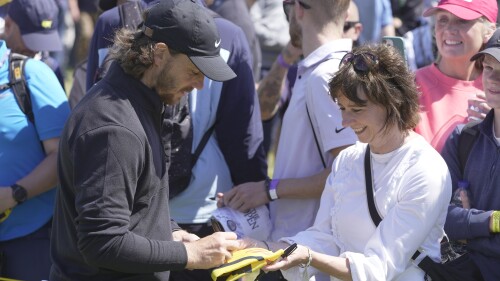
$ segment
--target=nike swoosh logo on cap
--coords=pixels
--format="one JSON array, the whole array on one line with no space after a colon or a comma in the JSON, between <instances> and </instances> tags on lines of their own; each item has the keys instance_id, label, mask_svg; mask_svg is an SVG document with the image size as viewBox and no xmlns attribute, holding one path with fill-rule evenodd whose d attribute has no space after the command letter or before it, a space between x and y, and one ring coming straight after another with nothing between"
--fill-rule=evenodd
<instances>
[{"instance_id":1,"label":"nike swoosh logo on cap","mask_svg":"<svg viewBox=\"0 0 500 281\"><path fill-rule=\"evenodd\" d=\"M345 129L346 129L346 127L342 127L344 128L338 129L336 127L335 132L338 133L339 133Z\"/></svg>"},{"instance_id":2,"label":"nike swoosh logo on cap","mask_svg":"<svg viewBox=\"0 0 500 281\"><path fill-rule=\"evenodd\" d=\"M215 43L215 47L218 48L221 42L221 39L220 39L217 41L216 39Z\"/></svg>"}]
</instances>

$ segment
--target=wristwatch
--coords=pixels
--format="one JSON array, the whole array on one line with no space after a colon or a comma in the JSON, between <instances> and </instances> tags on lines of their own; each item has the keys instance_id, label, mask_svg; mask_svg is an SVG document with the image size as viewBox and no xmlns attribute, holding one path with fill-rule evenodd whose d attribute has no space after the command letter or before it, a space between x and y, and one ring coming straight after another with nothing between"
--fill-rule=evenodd
<instances>
[{"instance_id":1,"label":"wristwatch","mask_svg":"<svg viewBox=\"0 0 500 281\"><path fill-rule=\"evenodd\" d=\"M12 193L12 195L15 201L17 201L18 204L21 204L27 200L28 196L27 190L23 187L22 186L15 183L16 184L11 185Z\"/></svg>"}]
</instances>

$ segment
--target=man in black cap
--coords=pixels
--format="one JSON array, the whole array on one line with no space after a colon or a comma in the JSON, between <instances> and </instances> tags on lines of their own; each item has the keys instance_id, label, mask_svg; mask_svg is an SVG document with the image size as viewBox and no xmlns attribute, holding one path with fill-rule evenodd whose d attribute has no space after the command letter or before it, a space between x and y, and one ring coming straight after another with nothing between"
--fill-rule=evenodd
<instances>
[{"instance_id":1,"label":"man in black cap","mask_svg":"<svg viewBox=\"0 0 500 281\"><path fill-rule=\"evenodd\" d=\"M134 31L123 29L117 33L110 55L114 61L105 77L94 86L74 110L67 123L61 139L59 159L59 177L61 186L57 194L52 236L51 252L53 263L50 280L169 280L169 270L194 269L206 269L218 266L231 256L230 251L241 248L235 233L220 232L201 239L178 228L177 224L170 219L168 199L169 192L167 170L162 135L170 133L161 128L164 104L173 104L194 88L202 89L204 75L216 81L225 81L235 77L234 73L219 55L221 41L212 18L197 4L189 0L165 0L150 8L142 29Z\"/></svg>"},{"instance_id":2,"label":"man in black cap","mask_svg":"<svg viewBox=\"0 0 500 281\"><path fill-rule=\"evenodd\" d=\"M7 47L14 52L33 58L39 59L46 63L55 73L62 87L64 88L64 80L59 65L55 59L49 56L49 52L62 50L62 43L57 29L59 8L54 0L39 0L35 1L27 0L12 0L9 4L5 24L4 39L7 43Z\"/></svg>"}]
</instances>

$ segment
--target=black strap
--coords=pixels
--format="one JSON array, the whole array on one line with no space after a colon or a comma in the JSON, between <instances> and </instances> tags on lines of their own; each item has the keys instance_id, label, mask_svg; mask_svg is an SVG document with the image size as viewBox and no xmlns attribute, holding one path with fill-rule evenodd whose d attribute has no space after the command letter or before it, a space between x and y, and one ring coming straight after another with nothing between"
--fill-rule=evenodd
<instances>
[{"instance_id":1,"label":"black strap","mask_svg":"<svg viewBox=\"0 0 500 281\"><path fill-rule=\"evenodd\" d=\"M466 163L471 150L476 140L479 135L479 130L478 126L481 121L471 121L463 127L459 136L458 145L458 153L460 169L462 177L464 179L464 172Z\"/></svg>"},{"instance_id":2,"label":"black strap","mask_svg":"<svg viewBox=\"0 0 500 281\"><path fill-rule=\"evenodd\" d=\"M30 122L34 125L34 115L32 109L31 97L27 87L24 80L24 69L25 63L28 57L20 54L14 53L9 54L9 83L15 96L19 106L22 111L27 117Z\"/></svg>"},{"instance_id":3,"label":"black strap","mask_svg":"<svg viewBox=\"0 0 500 281\"><path fill-rule=\"evenodd\" d=\"M370 215L375 225L378 226L382 220L376 208L374 201L373 189L372 182L373 182L372 177L371 169L370 152L370 147L371 146L367 145L364 162L365 170L366 193Z\"/></svg>"},{"instance_id":4,"label":"black strap","mask_svg":"<svg viewBox=\"0 0 500 281\"><path fill-rule=\"evenodd\" d=\"M214 122L214 123L204 134L200 142L196 148L194 153L192 154L191 161L191 167L192 169L195 165L200 155L207 143L211 136L217 122Z\"/></svg>"},{"instance_id":5,"label":"black strap","mask_svg":"<svg viewBox=\"0 0 500 281\"><path fill-rule=\"evenodd\" d=\"M382 219L377 210L375 205L373 192L371 167L370 154L370 148L368 144L366 149L364 163L365 171L366 193L369 211L373 222L374 222L375 226L378 226L382 220ZM415 260L419 256L421 252L417 250L412 256L411 260Z\"/></svg>"},{"instance_id":6,"label":"black strap","mask_svg":"<svg viewBox=\"0 0 500 281\"><path fill-rule=\"evenodd\" d=\"M326 163L324 159L323 154L320 147L315 131L314 126L312 122L312 120L308 109L307 102L306 100L306 109L309 119L315 141L317 148L318 151L324 168L327 168Z\"/></svg>"},{"instance_id":7,"label":"black strap","mask_svg":"<svg viewBox=\"0 0 500 281\"><path fill-rule=\"evenodd\" d=\"M118 9L120 17L122 23L122 27L132 30L136 29L142 21L142 15L143 9L140 1L135 0L131 0L119 5L118 4Z\"/></svg>"}]
</instances>

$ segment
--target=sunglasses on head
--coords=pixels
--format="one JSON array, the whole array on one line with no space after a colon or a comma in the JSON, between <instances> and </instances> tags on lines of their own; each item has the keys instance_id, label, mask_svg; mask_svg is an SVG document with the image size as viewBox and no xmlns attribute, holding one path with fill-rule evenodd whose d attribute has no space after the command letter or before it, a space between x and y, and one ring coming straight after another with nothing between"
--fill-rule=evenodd
<instances>
[{"instance_id":1,"label":"sunglasses on head","mask_svg":"<svg viewBox=\"0 0 500 281\"><path fill-rule=\"evenodd\" d=\"M365 52L366 53L360 53L356 54L349 52L342 59L340 65L342 67L349 64L353 66L353 67L356 72L367 73L377 65L379 61L377 56L373 54Z\"/></svg>"},{"instance_id":2,"label":"sunglasses on head","mask_svg":"<svg viewBox=\"0 0 500 281\"><path fill-rule=\"evenodd\" d=\"M289 21L290 11L295 3L295 0L284 0L283 3L283 8L287 21ZM311 6L299 0L298 2L300 6L304 8L305 9L311 9Z\"/></svg>"},{"instance_id":3,"label":"sunglasses on head","mask_svg":"<svg viewBox=\"0 0 500 281\"><path fill-rule=\"evenodd\" d=\"M348 31L348 30L352 28L357 24L360 22L358 21L346 21L344 24L343 31L344 33Z\"/></svg>"}]
</instances>

